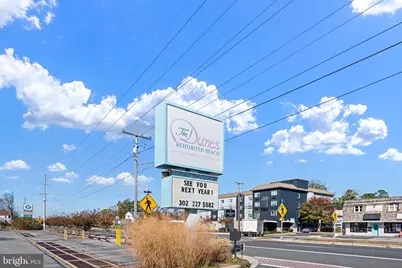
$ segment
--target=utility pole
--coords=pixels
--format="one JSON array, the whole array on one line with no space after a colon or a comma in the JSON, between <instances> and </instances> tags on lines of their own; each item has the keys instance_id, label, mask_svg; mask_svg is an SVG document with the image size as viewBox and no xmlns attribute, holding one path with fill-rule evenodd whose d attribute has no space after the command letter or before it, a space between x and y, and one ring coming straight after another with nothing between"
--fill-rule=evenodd
<instances>
[{"instance_id":1,"label":"utility pole","mask_svg":"<svg viewBox=\"0 0 402 268\"><path fill-rule=\"evenodd\" d=\"M137 212L138 194L138 164L139 164L138 160L138 156L139 138L140 138L148 140L151 140L151 137L142 136L141 134L137 133L131 133L124 130L123 129L123 133L135 138L133 138L134 142L133 152L134 160L134 175L135 179L134 184L134 214L133 216L135 221L137 217Z\"/></svg>"},{"instance_id":2,"label":"utility pole","mask_svg":"<svg viewBox=\"0 0 402 268\"><path fill-rule=\"evenodd\" d=\"M46 210L47 194L48 196L47 191L47 178L45 173L44 178L44 193L40 195L43 195L43 217L42 221L43 219L42 225L43 223L43 229L45 232L46 228Z\"/></svg>"},{"instance_id":3,"label":"utility pole","mask_svg":"<svg viewBox=\"0 0 402 268\"><path fill-rule=\"evenodd\" d=\"M240 231L240 205L241 189L241 185L244 183L238 182L237 181L233 183L237 184L238 188L237 203L237 212L238 228L239 233Z\"/></svg>"}]
</instances>

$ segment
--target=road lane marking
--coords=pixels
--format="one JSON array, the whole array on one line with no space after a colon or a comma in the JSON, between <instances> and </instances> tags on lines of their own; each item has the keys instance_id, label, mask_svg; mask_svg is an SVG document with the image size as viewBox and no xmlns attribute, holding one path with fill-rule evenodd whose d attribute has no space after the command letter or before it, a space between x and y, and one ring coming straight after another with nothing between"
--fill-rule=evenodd
<instances>
[{"instance_id":1,"label":"road lane marking","mask_svg":"<svg viewBox=\"0 0 402 268\"><path fill-rule=\"evenodd\" d=\"M273 258L261 257L256 256L254 257L260 260L260 265L282 268L315 268L313 267L320 268L350 268L350 267L334 265L318 263L309 262L301 261L288 260L284 259Z\"/></svg>"},{"instance_id":2,"label":"road lane marking","mask_svg":"<svg viewBox=\"0 0 402 268\"><path fill-rule=\"evenodd\" d=\"M253 246L247 245L246 249L247 248L265 249L268 250L285 251L289 252L290 251L294 252L309 253L319 254L326 255L342 256L351 257L362 258L373 259L386 260L397 261L402 262L402 259L393 258L381 257L371 256L367 256L351 254L336 253L328 252L322 252L302 250L291 249L277 248L265 247L257 246Z\"/></svg>"}]
</instances>

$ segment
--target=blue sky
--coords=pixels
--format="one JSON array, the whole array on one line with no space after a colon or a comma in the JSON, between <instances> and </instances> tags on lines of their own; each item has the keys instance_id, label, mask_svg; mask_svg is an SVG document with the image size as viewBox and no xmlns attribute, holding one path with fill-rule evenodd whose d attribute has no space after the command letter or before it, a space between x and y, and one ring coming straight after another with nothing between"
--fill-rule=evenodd
<instances>
[{"instance_id":1,"label":"blue sky","mask_svg":"<svg viewBox=\"0 0 402 268\"><path fill-rule=\"evenodd\" d=\"M35 213L41 215L41 197L44 174L48 176L49 214L80 209L108 207L133 195L132 178L113 184L118 179L134 171L132 159L102 178L98 177L128 157L132 149L132 141L124 137L114 138L125 127L133 125L128 129L153 135L153 111L137 122L136 119L184 81L185 85L168 99L182 105L187 105L218 86L262 57L280 46L343 5L348 1L293 1L274 17L204 71L193 77L189 77L202 63L273 1L238 1L160 81L154 83L167 69L209 26L233 1L206 1L199 11L90 137L80 146L82 141L152 61L203 1L197 0L167 1L140 0L128 1L2 0L0 4L0 129L0 192L14 192L19 206L25 197L37 207ZM220 193L235 191L234 181L243 181L245 189L267 182L292 178L316 179L326 182L331 190L339 194L350 188L363 192L385 189L392 195L402 195L402 162L401 86L402 78L397 76L352 95L230 141L225 146L225 174L219 178ZM221 95L301 48L310 42L378 2L374 0L356 0L326 20L192 106L197 110L219 96L219 100L200 110L214 115L385 29L402 20L402 0L386 0L265 73L223 97ZM225 137L231 137L297 111L399 71L402 48L398 46L383 53L284 97L230 119L227 123ZM401 25L270 91L223 114L225 118L400 41ZM148 168L141 173L140 190L147 188L153 191L156 201L160 199L160 169ZM227 47L235 43L290 1L278 0ZM153 161L153 149L140 154L140 162ZM74 202L74 200L111 184L109 188ZM83 164L105 145L109 146L87 164ZM69 197L93 181L99 181L81 193ZM107 131L128 108L127 114L113 127ZM177 20L163 37L159 39L171 22ZM109 161L104 162L123 148L122 152ZM147 53L159 38L157 45L148 55ZM145 149L153 146L152 141L145 144ZM140 170L151 166L143 165Z\"/></svg>"}]
</instances>

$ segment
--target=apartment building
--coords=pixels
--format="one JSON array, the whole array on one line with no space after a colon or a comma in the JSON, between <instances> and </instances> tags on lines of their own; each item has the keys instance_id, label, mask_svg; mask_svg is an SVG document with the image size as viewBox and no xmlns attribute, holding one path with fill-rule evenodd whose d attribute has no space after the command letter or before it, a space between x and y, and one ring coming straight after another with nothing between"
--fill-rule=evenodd
<instances>
[{"instance_id":1,"label":"apartment building","mask_svg":"<svg viewBox=\"0 0 402 268\"><path fill-rule=\"evenodd\" d=\"M394 236L402 232L402 197L390 197L388 198L362 199L345 201L343 209L343 222L346 234L346 235L359 236Z\"/></svg>"},{"instance_id":2,"label":"apartment building","mask_svg":"<svg viewBox=\"0 0 402 268\"><path fill-rule=\"evenodd\" d=\"M293 179L289 180L285 180L259 185L251 189L253 196L253 218L264 221L264 229L269 231L281 228L280 216L277 211L282 202L286 207L288 211L285 217L283 225L284 228L291 228L299 232L301 228L298 211L301 205L301 204L314 197L314 196L319 197L333 198L334 194L328 191L315 189L307 187L309 183L307 180L297 179Z\"/></svg>"},{"instance_id":3,"label":"apartment building","mask_svg":"<svg viewBox=\"0 0 402 268\"><path fill-rule=\"evenodd\" d=\"M236 192L224 194L219 195L219 203L218 218L225 218L225 212L229 211L233 213L235 221L237 221L237 203L238 193ZM252 199L253 201L252 192L250 191L245 191L240 193L240 219L253 219L253 210L252 206L253 204Z\"/></svg>"}]
</instances>

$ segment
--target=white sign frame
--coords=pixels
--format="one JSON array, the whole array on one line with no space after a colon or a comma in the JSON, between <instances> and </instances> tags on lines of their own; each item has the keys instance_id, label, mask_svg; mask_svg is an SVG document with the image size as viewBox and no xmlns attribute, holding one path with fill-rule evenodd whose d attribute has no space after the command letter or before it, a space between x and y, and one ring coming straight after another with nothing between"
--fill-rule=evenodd
<instances>
[{"instance_id":1,"label":"white sign frame","mask_svg":"<svg viewBox=\"0 0 402 268\"><path fill-rule=\"evenodd\" d=\"M160 168L171 168L178 167L207 172L219 175L223 174L224 168L224 125L223 120L168 102L165 102L157 107L155 118L155 167Z\"/></svg>"}]
</instances>

